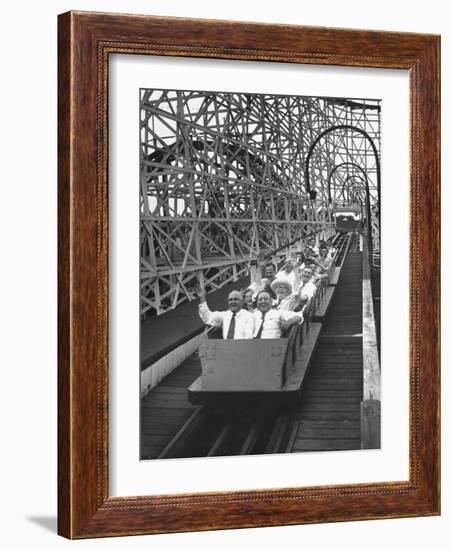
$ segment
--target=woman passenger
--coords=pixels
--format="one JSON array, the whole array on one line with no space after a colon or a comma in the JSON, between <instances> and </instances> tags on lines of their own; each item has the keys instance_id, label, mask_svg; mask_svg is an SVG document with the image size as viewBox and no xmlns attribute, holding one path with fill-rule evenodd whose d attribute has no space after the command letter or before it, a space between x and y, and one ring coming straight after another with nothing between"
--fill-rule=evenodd
<instances>
[{"instance_id":1,"label":"woman passenger","mask_svg":"<svg viewBox=\"0 0 452 550\"><path fill-rule=\"evenodd\" d=\"M243 292L242 293L244 297L244 301L243 308L253 314L255 310L255 306L253 296L253 289L249 288L248 288Z\"/></svg>"}]
</instances>

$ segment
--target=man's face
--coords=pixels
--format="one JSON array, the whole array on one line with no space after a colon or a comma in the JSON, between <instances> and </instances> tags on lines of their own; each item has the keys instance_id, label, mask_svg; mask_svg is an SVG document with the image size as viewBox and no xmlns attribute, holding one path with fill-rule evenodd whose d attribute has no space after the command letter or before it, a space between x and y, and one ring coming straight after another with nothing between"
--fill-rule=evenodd
<instances>
[{"instance_id":1,"label":"man's face","mask_svg":"<svg viewBox=\"0 0 452 550\"><path fill-rule=\"evenodd\" d=\"M267 312L271 309L272 305L270 294L266 292L261 292L258 297L257 300L257 307L262 313L266 313Z\"/></svg>"},{"instance_id":2,"label":"man's face","mask_svg":"<svg viewBox=\"0 0 452 550\"><path fill-rule=\"evenodd\" d=\"M307 283L311 278L312 277L312 273L311 269L307 268L303 269L301 276L303 283Z\"/></svg>"},{"instance_id":3,"label":"man's face","mask_svg":"<svg viewBox=\"0 0 452 550\"><path fill-rule=\"evenodd\" d=\"M274 290L276 294L278 299L283 299L288 296L290 292L287 286L283 284L278 284L274 285Z\"/></svg>"},{"instance_id":4,"label":"man's face","mask_svg":"<svg viewBox=\"0 0 452 550\"><path fill-rule=\"evenodd\" d=\"M229 308L233 313L237 312L242 308L243 304L243 299L240 293L238 292L231 292L228 297L228 302Z\"/></svg>"},{"instance_id":5,"label":"man's face","mask_svg":"<svg viewBox=\"0 0 452 550\"><path fill-rule=\"evenodd\" d=\"M319 251L319 254L322 259L325 259L327 255L327 250L325 248L321 248Z\"/></svg>"},{"instance_id":6,"label":"man's face","mask_svg":"<svg viewBox=\"0 0 452 550\"><path fill-rule=\"evenodd\" d=\"M271 279L274 277L274 267L271 265L267 265L265 268L265 277Z\"/></svg>"},{"instance_id":7,"label":"man's face","mask_svg":"<svg viewBox=\"0 0 452 550\"><path fill-rule=\"evenodd\" d=\"M292 272L293 268L293 264L291 259L288 259L285 264L284 268L287 273L288 273Z\"/></svg>"}]
</instances>

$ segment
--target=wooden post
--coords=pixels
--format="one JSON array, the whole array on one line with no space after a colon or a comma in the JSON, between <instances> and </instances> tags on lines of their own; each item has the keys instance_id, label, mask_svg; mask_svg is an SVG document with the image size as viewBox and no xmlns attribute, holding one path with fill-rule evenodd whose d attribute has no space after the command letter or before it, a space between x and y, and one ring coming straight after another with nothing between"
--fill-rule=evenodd
<instances>
[{"instance_id":1,"label":"wooden post","mask_svg":"<svg viewBox=\"0 0 452 550\"><path fill-rule=\"evenodd\" d=\"M381 446L380 428L381 424L381 405L380 400L369 399L361 402L361 440L363 449L379 449Z\"/></svg>"},{"instance_id":2,"label":"wooden post","mask_svg":"<svg viewBox=\"0 0 452 550\"><path fill-rule=\"evenodd\" d=\"M369 253L366 239L363 239L363 279L362 283L363 289L363 380L363 400L361 404L361 445L363 449L371 449L380 448L381 441L380 436L381 425L380 418L380 365L378 353L377 341L370 274Z\"/></svg>"}]
</instances>

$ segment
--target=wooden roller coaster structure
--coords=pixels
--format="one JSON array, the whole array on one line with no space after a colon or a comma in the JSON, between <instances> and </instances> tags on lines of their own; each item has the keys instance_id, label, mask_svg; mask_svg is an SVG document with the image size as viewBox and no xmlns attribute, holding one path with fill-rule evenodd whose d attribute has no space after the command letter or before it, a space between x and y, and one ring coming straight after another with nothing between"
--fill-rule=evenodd
<instances>
[{"instance_id":1,"label":"wooden roller coaster structure","mask_svg":"<svg viewBox=\"0 0 452 550\"><path fill-rule=\"evenodd\" d=\"M358 170L351 166L352 162L366 173L372 207L378 204L377 167L380 145L380 102L376 100L352 100L295 96L255 95L239 93L159 90L143 89L140 93L141 261L141 312L143 317L160 315L195 297L194 288L199 286L210 293L247 275L251 261L264 255L276 262L310 234L319 239L327 238L335 232L329 199L341 201L345 179ZM315 201L306 191L305 163L309 152L310 188L315 191ZM378 208L373 208L372 223L378 233ZM348 164L347 169L335 170L335 177L330 182L329 177L336 166ZM321 133L325 134L312 152L311 147ZM345 127L329 133L324 131L341 125ZM363 133L371 137L374 149L369 144Z\"/></svg>"}]
</instances>

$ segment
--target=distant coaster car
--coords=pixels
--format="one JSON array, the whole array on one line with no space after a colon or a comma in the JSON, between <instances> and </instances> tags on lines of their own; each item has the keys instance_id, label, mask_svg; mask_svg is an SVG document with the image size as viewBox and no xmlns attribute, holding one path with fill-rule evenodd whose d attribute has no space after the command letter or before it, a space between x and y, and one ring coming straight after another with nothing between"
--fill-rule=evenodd
<instances>
[{"instance_id":1,"label":"distant coaster car","mask_svg":"<svg viewBox=\"0 0 452 550\"><path fill-rule=\"evenodd\" d=\"M333 216L335 223L336 231L342 233L346 233L358 230L362 220L361 209L358 205L351 204L353 205L336 206L333 211Z\"/></svg>"}]
</instances>

